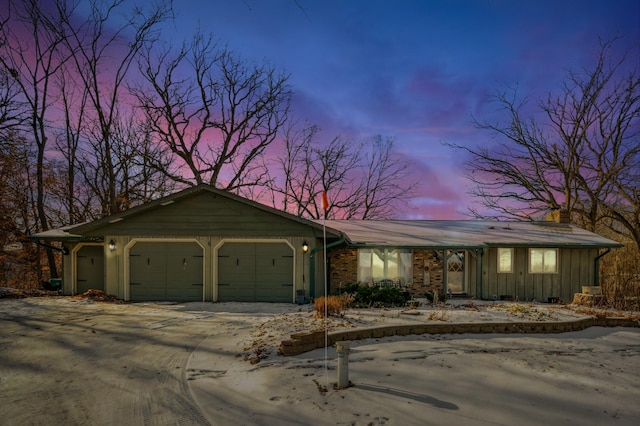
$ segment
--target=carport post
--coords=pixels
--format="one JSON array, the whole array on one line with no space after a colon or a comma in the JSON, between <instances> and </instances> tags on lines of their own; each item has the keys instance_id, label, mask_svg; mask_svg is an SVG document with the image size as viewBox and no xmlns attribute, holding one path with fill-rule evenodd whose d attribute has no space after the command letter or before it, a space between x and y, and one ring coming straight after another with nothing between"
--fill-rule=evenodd
<instances>
[{"instance_id":1,"label":"carport post","mask_svg":"<svg viewBox=\"0 0 640 426\"><path fill-rule=\"evenodd\" d=\"M341 244L346 241L346 237L341 233L340 239L336 241L325 246L317 246L310 250L309 254L310 258L310 269L309 280L310 286L309 293L310 293L309 297L314 300L315 296L315 267L316 263L315 260L315 256L316 252L326 249L328 249Z\"/></svg>"}]
</instances>

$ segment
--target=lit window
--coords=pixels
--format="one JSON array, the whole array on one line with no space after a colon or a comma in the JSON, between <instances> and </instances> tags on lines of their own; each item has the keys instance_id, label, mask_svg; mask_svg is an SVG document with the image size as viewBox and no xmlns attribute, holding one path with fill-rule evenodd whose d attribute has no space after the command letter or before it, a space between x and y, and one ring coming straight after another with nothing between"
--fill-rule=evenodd
<instances>
[{"instance_id":1,"label":"lit window","mask_svg":"<svg viewBox=\"0 0 640 426\"><path fill-rule=\"evenodd\" d=\"M558 249L532 249L528 250L530 255L529 268L530 273L557 273L557 257Z\"/></svg>"},{"instance_id":2,"label":"lit window","mask_svg":"<svg viewBox=\"0 0 640 426\"><path fill-rule=\"evenodd\" d=\"M388 279L407 284L412 282L412 254L411 250L394 249L358 249L358 282L370 283L385 279Z\"/></svg>"},{"instance_id":3,"label":"lit window","mask_svg":"<svg viewBox=\"0 0 640 426\"><path fill-rule=\"evenodd\" d=\"M498 248L497 251L498 256L497 261L498 263L497 267L498 269L498 273L513 273L513 248Z\"/></svg>"}]
</instances>

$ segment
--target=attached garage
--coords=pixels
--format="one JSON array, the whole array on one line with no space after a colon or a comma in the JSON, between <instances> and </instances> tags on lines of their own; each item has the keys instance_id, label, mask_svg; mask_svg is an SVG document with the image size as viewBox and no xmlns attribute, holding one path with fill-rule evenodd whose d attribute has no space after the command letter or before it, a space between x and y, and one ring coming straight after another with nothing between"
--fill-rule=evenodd
<instances>
[{"instance_id":1,"label":"attached garage","mask_svg":"<svg viewBox=\"0 0 640 426\"><path fill-rule=\"evenodd\" d=\"M85 245L80 248L76 255L76 294L82 294L91 289L96 290L104 290L104 249L102 245Z\"/></svg>"},{"instance_id":2,"label":"attached garage","mask_svg":"<svg viewBox=\"0 0 640 426\"><path fill-rule=\"evenodd\" d=\"M207 185L201 184L94 221L43 232L32 237L36 241L61 241L63 256L63 294L73 294L92 288L103 289L105 293L129 301L173 301L178 302L259 301L292 303L299 300L296 295L311 295L311 268L318 253L315 249L326 234L328 244L343 238L340 233L314 222Z\"/></svg>"},{"instance_id":3,"label":"attached garage","mask_svg":"<svg viewBox=\"0 0 640 426\"><path fill-rule=\"evenodd\" d=\"M129 251L129 271L130 301L179 301L186 302L203 300L203 249L196 242L136 242Z\"/></svg>"},{"instance_id":4,"label":"attached garage","mask_svg":"<svg viewBox=\"0 0 640 426\"><path fill-rule=\"evenodd\" d=\"M280 302L291 303L294 297L293 254L293 249L287 244L283 242L227 242L218 250L218 301L272 302Z\"/></svg>"}]
</instances>

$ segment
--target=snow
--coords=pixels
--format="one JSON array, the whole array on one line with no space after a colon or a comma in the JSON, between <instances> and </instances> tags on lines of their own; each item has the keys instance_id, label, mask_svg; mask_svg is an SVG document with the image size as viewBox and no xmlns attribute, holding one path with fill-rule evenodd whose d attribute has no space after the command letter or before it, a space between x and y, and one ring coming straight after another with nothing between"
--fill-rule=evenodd
<instances>
[{"instance_id":1,"label":"snow","mask_svg":"<svg viewBox=\"0 0 640 426\"><path fill-rule=\"evenodd\" d=\"M281 357L275 349L279 341L304 329L315 329L323 323L310 311L294 311L269 316L257 322L251 333L237 336L235 347L243 355L210 357L215 347L220 347L220 336L203 341L189 360L189 368L197 372L213 368L225 372L214 377L200 377L189 382L194 395L208 418L220 423L248 424L375 424L521 424L623 424L636 425L640 417L638 380L640 376L640 329L594 327L583 331L560 334L482 334L401 336L352 342L349 357L349 378L354 386L335 390L337 355L334 347L319 349L292 357ZM480 304L465 302L458 306L420 307L418 315L404 315L402 309L347 310L342 318L330 318L328 330L421 322L571 321L593 314L556 305L500 304ZM272 312L275 305L261 304L256 311ZM256 348L263 358L256 364Z\"/></svg>"},{"instance_id":2,"label":"snow","mask_svg":"<svg viewBox=\"0 0 640 426\"><path fill-rule=\"evenodd\" d=\"M337 390L337 355L334 347L322 348L288 358L278 354L278 345L295 333L326 327L330 332L399 324L528 321L570 321L596 315L624 316L639 319L638 313L604 311L560 305L463 301L414 309L350 309L326 322L317 318L309 305L254 303L113 303L65 297L0 299L0 415L12 424L101 424L326 425L528 425L551 424L584 425L638 425L640 417L640 328L622 327L608 328L594 327L578 332L551 334L462 334L414 335L352 341L348 361L350 387Z\"/></svg>"}]
</instances>

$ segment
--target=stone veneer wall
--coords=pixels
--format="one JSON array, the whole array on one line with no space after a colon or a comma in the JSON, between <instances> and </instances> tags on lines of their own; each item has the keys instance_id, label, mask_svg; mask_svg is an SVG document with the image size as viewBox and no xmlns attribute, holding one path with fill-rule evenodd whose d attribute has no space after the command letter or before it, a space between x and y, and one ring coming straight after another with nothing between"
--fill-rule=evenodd
<instances>
[{"instance_id":1,"label":"stone veneer wall","mask_svg":"<svg viewBox=\"0 0 640 426\"><path fill-rule=\"evenodd\" d=\"M440 256L436 256L436 251L431 249L414 249L412 257L413 261L413 282L406 287L414 297L423 297L427 291L436 291L441 292L443 288L443 258L442 251L439 251ZM358 252L356 248L333 249L329 254L331 291L334 292L341 287L350 284L357 282Z\"/></svg>"},{"instance_id":2,"label":"stone veneer wall","mask_svg":"<svg viewBox=\"0 0 640 426\"><path fill-rule=\"evenodd\" d=\"M325 346L325 342L332 345L339 341L349 341L397 336L428 334L471 333L479 334L484 333L558 333L578 331L591 327L640 327L640 322L631 318L607 317L589 317L572 321L558 322L523 322L481 323L430 323L381 326L372 328L344 330L331 332L326 337L323 330L292 334L290 339L282 341L279 347L279 354L286 356L293 356Z\"/></svg>"},{"instance_id":3,"label":"stone veneer wall","mask_svg":"<svg viewBox=\"0 0 640 426\"><path fill-rule=\"evenodd\" d=\"M407 287L414 297L423 297L427 291L438 292L442 292L443 286L443 257L440 250L440 257L436 256L436 251L431 249L414 249L412 257L413 259L413 283Z\"/></svg>"}]
</instances>

